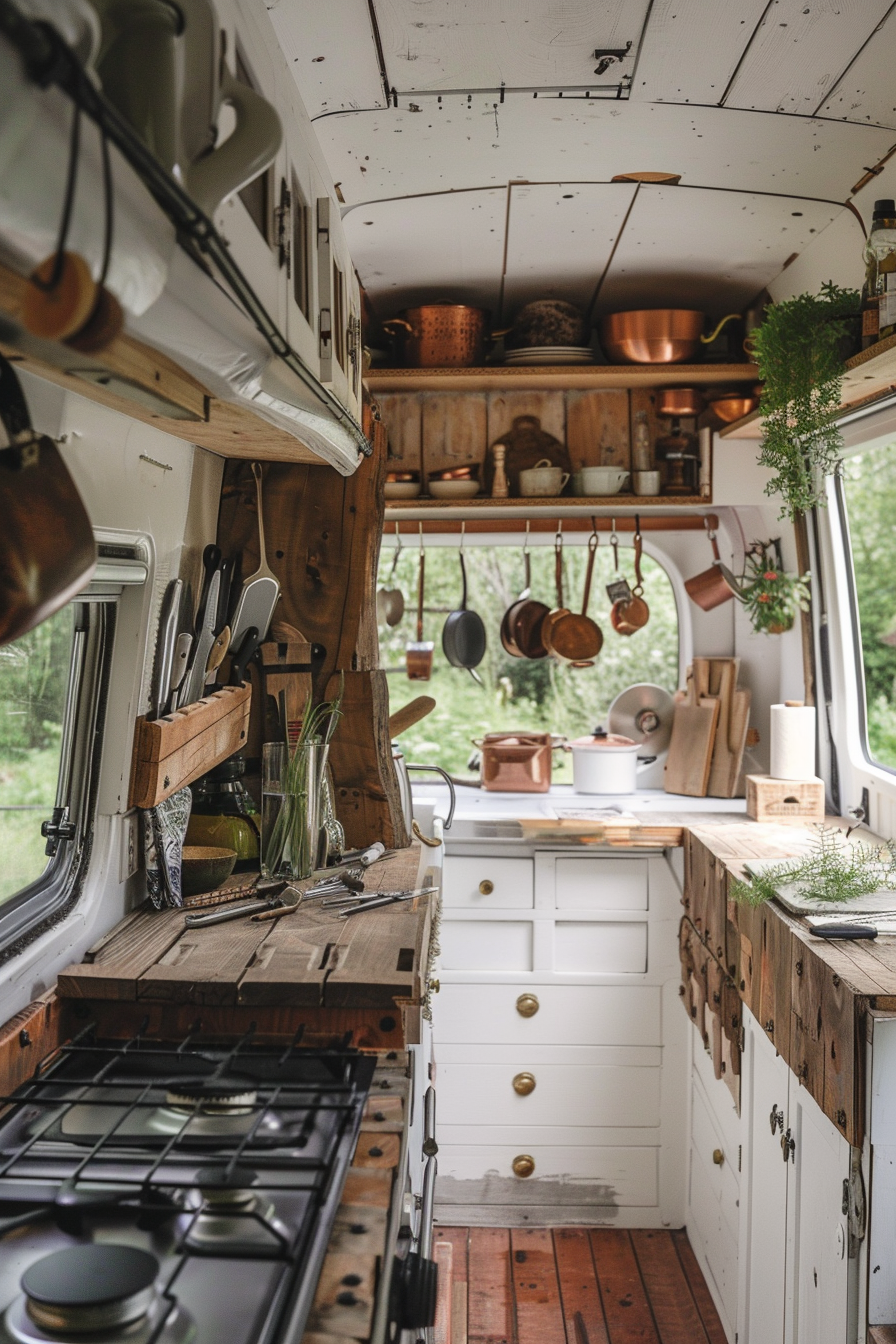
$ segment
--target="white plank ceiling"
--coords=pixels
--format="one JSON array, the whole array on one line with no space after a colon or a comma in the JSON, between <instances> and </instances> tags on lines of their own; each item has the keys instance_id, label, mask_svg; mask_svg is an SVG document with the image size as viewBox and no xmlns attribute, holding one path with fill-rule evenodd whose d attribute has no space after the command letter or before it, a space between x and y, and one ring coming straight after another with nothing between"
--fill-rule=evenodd
<instances>
[{"instance_id":1,"label":"white plank ceiling","mask_svg":"<svg viewBox=\"0 0 896 1344\"><path fill-rule=\"evenodd\" d=\"M679 303L721 313L747 302L840 213L856 181L891 148L896 120L896 0L517 0L248 0L268 11L346 205L346 230L359 274L384 313L433 296L478 301L507 317L529 299L547 293L585 303L609 261L600 307ZM615 175L638 170L682 174L682 189L642 190L620 235L634 188L610 182ZM593 52L627 47L628 55L602 69ZM867 218L876 189L872 184L854 201Z\"/></svg>"}]
</instances>

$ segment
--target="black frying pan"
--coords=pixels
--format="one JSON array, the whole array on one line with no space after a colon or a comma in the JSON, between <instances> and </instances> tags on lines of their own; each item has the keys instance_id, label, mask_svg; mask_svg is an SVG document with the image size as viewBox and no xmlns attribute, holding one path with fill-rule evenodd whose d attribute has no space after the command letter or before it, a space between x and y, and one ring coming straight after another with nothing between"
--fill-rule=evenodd
<instances>
[{"instance_id":1,"label":"black frying pan","mask_svg":"<svg viewBox=\"0 0 896 1344\"><path fill-rule=\"evenodd\" d=\"M471 670L479 665L486 651L486 633L482 619L478 614L467 609L467 579L464 555L462 549L459 553L462 578L462 595L460 607L449 614L443 627L442 644L444 655L452 666Z\"/></svg>"}]
</instances>

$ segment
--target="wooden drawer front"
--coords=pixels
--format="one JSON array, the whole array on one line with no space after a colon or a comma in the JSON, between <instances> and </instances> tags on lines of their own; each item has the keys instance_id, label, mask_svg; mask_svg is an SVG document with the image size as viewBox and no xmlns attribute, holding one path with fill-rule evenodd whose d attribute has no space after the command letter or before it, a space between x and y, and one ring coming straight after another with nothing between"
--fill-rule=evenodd
<instances>
[{"instance_id":1,"label":"wooden drawer front","mask_svg":"<svg viewBox=\"0 0 896 1344\"><path fill-rule=\"evenodd\" d=\"M701 1085L696 1083L692 1087L692 1145L694 1158L700 1162L704 1169L704 1180L710 1190L731 1235L736 1239L738 1234L739 1218L738 1208L739 1192L739 1182L737 1169L738 1157L737 1147L732 1148L727 1145L714 1124ZM714 1160L714 1155L721 1152L724 1160L718 1165Z\"/></svg>"},{"instance_id":2,"label":"wooden drawer front","mask_svg":"<svg viewBox=\"0 0 896 1344\"><path fill-rule=\"evenodd\" d=\"M579 922L558 920L555 926L554 969L559 972L575 973L642 974L647 971L648 957L647 921L628 922L604 921Z\"/></svg>"},{"instance_id":3,"label":"wooden drawer front","mask_svg":"<svg viewBox=\"0 0 896 1344\"><path fill-rule=\"evenodd\" d=\"M438 1203L524 1205L539 1201L551 1204L579 1204L638 1207L652 1207L658 1203L658 1150L654 1147L604 1147L592 1146L530 1145L523 1151L536 1162L533 1176L521 1179L513 1174L512 1162L522 1151L514 1145L440 1145L437 1196ZM484 1182L474 1190L461 1182Z\"/></svg>"},{"instance_id":4,"label":"wooden drawer front","mask_svg":"<svg viewBox=\"0 0 896 1344\"><path fill-rule=\"evenodd\" d=\"M460 907L481 909L496 908L528 909L534 906L534 889L533 862L529 859L513 859L446 856L444 863L443 886L443 900L446 907Z\"/></svg>"},{"instance_id":5,"label":"wooden drawer front","mask_svg":"<svg viewBox=\"0 0 896 1344\"><path fill-rule=\"evenodd\" d=\"M610 910L646 910L648 906L648 863L643 859L560 857L555 860L555 900L557 909Z\"/></svg>"},{"instance_id":6,"label":"wooden drawer front","mask_svg":"<svg viewBox=\"0 0 896 1344\"><path fill-rule=\"evenodd\" d=\"M533 970L533 924L529 921L482 921L444 920L441 925L439 940L441 949L440 962L444 971L526 972Z\"/></svg>"},{"instance_id":7,"label":"wooden drawer front","mask_svg":"<svg viewBox=\"0 0 896 1344\"><path fill-rule=\"evenodd\" d=\"M459 1043L485 1041L494 1044L535 1044L661 1046L661 990L653 986L580 986L464 985L443 983L439 994L433 997L433 1028L436 1041ZM534 1016L524 1018L517 1010L516 1001L522 993L536 996L539 1007ZM446 920L441 926L440 939L444 950L446 932L453 926Z\"/></svg>"},{"instance_id":8,"label":"wooden drawer front","mask_svg":"<svg viewBox=\"0 0 896 1344\"><path fill-rule=\"evenodd\" d=\"M650 1127L659 1126L660 1069L611 1065L530 1065L523 1059L505 1064L441 1064L438 1071L439 1122L450 1125L501 1126L516 1125ZM520 1096L513 1088L513 1079L527 1072L536 1082L533 1092Z\"/></svg>"}]
</instances>

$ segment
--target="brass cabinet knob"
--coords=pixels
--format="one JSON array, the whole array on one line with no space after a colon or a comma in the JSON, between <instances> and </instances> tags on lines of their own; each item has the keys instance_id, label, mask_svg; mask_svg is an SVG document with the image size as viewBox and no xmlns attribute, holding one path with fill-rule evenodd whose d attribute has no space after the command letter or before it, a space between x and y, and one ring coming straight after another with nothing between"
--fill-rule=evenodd
<instances>
[{"instance_id":1,"label":"brass cabinet knob","mask_svg":"<svg viewBox=\"0 0 896 1344\"><path fill-rule=\"evenodd\" d=\"M713 1150L712 1159L714 1164L720 1167L724 1164L724 1154L722 1150L718 1148Z\"/></svg>"},{"instance_id":2,"label":"brass cabinet knob","mask_svg":"<svg viewBox=\"0 0 896 1344\"><path fill-rule=\"evenodd\" d=\"M494 883L488 879L483 879L479 884L479 893L484 896L490 895L494 890Z\"/></svg>"},{"instance_id":3,"label":"brass cabinet knob","mask_svg":"<svg viewBox=\"0 0 896 1344\"><path fill-rule=\"evenodd\" d=\"M530 1155L522 1154L514 1158L512 1164L513 1171L516 1176L522 1178L526 1178L532 1175L535 1169L535 1161Z\"/></svg>"},{"instance_id":4,"label":"brass cabinet knob","mask_svg":"<svg viewBox=\"0 0 896 1344\"><path fill-rule=\"evenodd\" d=\"M536 1084L536 1080L533 1074L529 1072L521 1072L514 1077L512 1081L512 1085L515 1092L521 1096L526 1096L531 1094L535 1090Z\"/></svg>"},{"instance_id":5,"label":"brass cabinet knob","mask_svg":"<svg viewBox=\"0 0 896 1344\"><path fill-rule=\"evenodd\" d=\"M517 1012L524 1017L533 1017L539 1010L540 1005L538 999L534 994L524 993L517 998L516 1003Z\"/></svg>"},{"instance_id":6,"label":"brass cabinet knob","mask_svg":"<svg viewBox=\"0 0 896 1344\"><path fill-rule=\"evenodd\" d=\"M429 991L434 994L438 994L440 991L440 980L437 978L431 978L428 982Z\"/></svg>"}]
</instances>

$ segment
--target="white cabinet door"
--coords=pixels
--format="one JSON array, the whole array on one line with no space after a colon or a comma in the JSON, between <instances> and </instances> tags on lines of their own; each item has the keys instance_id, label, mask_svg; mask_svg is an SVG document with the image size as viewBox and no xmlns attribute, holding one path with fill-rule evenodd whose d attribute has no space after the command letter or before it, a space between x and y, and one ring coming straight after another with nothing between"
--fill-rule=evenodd
<instances>
[{"instance_id":1,"label":"white cabinet door","mask_svg":"<svg viewBox=\"0 0 896 1344\"><path fill-rule=\"evenodd\" d=\"M745 1273L742 1300L744 1319L740 1337L744 1344L780 1344L784 1339L788 1165L784 1161L781 1139L787 1127L790 1070L751 1015L745 1011L745 1046L742 1083L746 1085L747 1129L744 1146L742 1176L742 1203L744 1211L740 1237Z\"/></svg>"},{"instance_id":2,"label":"white cabinet door","mask_svg":"<svg viewBox=\"0 0 896 1344\"><path fill-rule=\"evenodd\" d=\"M790 1344L842 1344L851 1337L848 1331L849 1272L847 1215L843 1211L843 1183L849 1176L851 1147L792 1075L788 1124L794 1145L788 1176L788 1304L787 1339Z\"/></svg>"}]
</instances>

